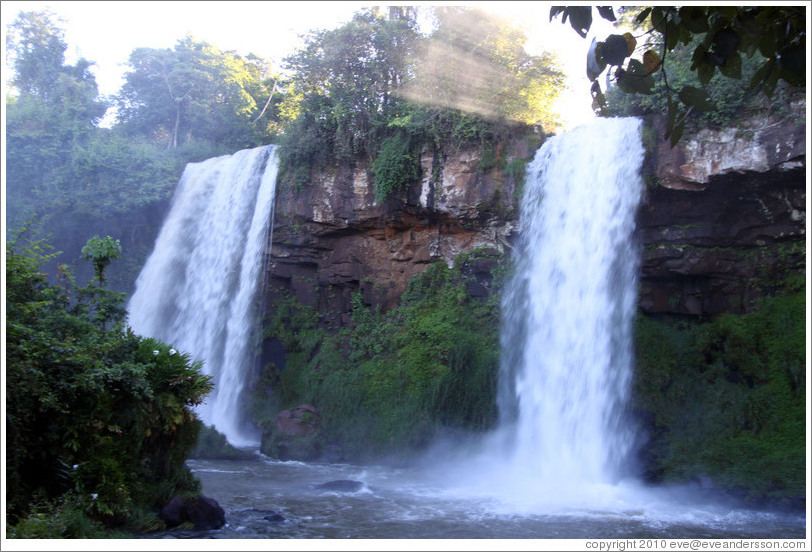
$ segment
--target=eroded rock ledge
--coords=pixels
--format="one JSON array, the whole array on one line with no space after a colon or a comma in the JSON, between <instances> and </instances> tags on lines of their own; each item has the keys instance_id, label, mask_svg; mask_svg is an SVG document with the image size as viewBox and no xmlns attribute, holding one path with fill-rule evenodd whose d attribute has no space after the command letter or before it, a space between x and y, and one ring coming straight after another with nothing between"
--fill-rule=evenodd
<instances>
[{"instance_id":1,"label":"eroded rock ledge","mask_svg":"<svg viewBox=\"0 0 812 552\"><path fill-rule=\"evenodd\" d=\"M288 289L301 302L337 317L339 323L346 323L352 293L360 289L366 303L389 308L396 306L410 279L431 263L441 260L451 264L456 256L473 249L485 247L503 251L509 247L516 224L515 179L496 169L483 173L477 170L479 159L475 152L465 151L443 156L427 150L421 157L421 180L399 196L380 204L375 202L372 178L366 165L319 174L302 189L279 189L277 196L273 241L268 266L267 299L272 300ZM503 147L507 160L527 156L527 147L522 141Z\"/></svg>"},{"instance_id":2,"label":"eroded rock ledge","mask_svg":"<svg viewBox=\"0 0 812 552\"><path fill-rule=\"evenodd\" d=\"M643 246L640 309L652 313L664 312L695 315L748 311L761 296L776 292L790 273L804 270L806 254L806 217L807 195L805 105L796 104L790 117L755 119L738 128L704 130L686 138L673 150L665 141L658 143L650 165L654 172L646 179L651 183L638 218L638 236ZM662 136L660 127L654 130Z\"/></svg>"},{"instance_id":3,"label":"eroded rock ledge","mask_svg":"<svg viewBox=\"0 0 812 552\"><path fill-rule=\"evenodd\" d=\"M638 237L643 248L639 307L645 312L693 315L747 311L761 295L775 292L789 273L805 269L807 184L805 105L792 105L794 115L778 119L756 119L739 128L700 131L672 149L663 139L649 145L650 155L644 171L648 189L638 216ZM266 304L289 292L298 300L330 315L337 324L347 324L353 291L361 290L365 303L394 308L410 279L438 259L450 264L458 254L482 247L506 252L515 237L518 215L517 182L499 169L479 173L477 153L469 151L443 156L426 150L421 157L422 179L398 197L383 204L375 204L372 178L368 166L346 167L317 175L302 189L282 188L277 194L273 242L268 257ZM524 142L502 145L506 161L533 156ZM652 136L662 136L662 128L653 128Z\"/></svg>"}]
</instances>

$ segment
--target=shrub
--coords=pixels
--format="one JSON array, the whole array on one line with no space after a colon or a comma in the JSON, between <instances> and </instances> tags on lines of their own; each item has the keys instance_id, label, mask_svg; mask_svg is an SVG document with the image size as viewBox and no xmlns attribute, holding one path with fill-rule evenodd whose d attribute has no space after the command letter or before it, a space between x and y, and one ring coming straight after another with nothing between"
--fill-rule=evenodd
<instances>
[{"instance_id":1,"label":"shrub","mask_svg":"<svg viewBox=\"0 0 812 552\"><path fill-rule=\"evenodd\" d=\"M21 524L16 533L32 533L42 514L51 519L52 526L47 532L77 538L100 527L124 527L178 492L199 492L199 485L183 463L195 441L199 425L191 407L200 403L212 387L209 378L200 372L201 365L159 341L136 336L123 322L122 295L102 288L98 277L83 287L76 285L69 271L61 270L60 285L51 285L40 271L42 264L53 257L41 241L25 243L22 230L6 245L7 309L7 486L9 525Z\"/></svg>"},{"instance_id":2,"label":"shrub","mask_svg":"<svg viewBox=\"0 0 812 552\"><path fill-rule=\"evenodd\" d=\"M411 147L409 137L400 133L385 140L377 157L373 162L372 167L375 177L375 195L376 201L381 202L408 188L408 185L417 179L419 175L419 159Z\"/></svg>"},{"instance_id":3,"label":"shrub","mask_svg":"<svg viewBox=\"0 0 812 552\"><path fill-rule=\"evenodd\" d=\"M743 492L749 498L791 502L803 496L805 483L805 326L805 295L797 292L783 296L767 298L756 312L743 315L724 314L709 322L692 323L676 320L658 320L641 314L636 321L637 369L634 394L636 406L649 421L653 433L646 447L648 475L655 480L684 481L700 476L709 476L722 488Z\"/></svg>"}]
</instances>

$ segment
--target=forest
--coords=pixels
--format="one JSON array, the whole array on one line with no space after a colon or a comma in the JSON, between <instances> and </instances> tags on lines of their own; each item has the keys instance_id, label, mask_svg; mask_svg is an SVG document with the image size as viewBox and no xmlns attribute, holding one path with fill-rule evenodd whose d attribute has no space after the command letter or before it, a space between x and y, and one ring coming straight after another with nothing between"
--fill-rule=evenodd
<instances>
[{"instance_id":1,"label":"forest","mask_svg":"<svg viewBox=\"0 0 812 552\"><path fill-rule=\"evenodd\" d=\"M187 164L267 144L280 145L280 184L295 190L308 185L312 172L339 164L368 163L379 203L409 187L418 174L417 154L424 148L489 150L508 133L544 138L561 130L554 106L566 76L554 54L528 55L523 32L510 24L464 7L431 8L431 30L418 27L415 7L364 8L342 27L310 32L303 47L278 66L253 55L243 56L186 35L170 49L136 48L129 56L123 87L111 98L99 95L90 59L67 64L65 34L51 12L24 12L8 27L9 91L6 101L6 199L7 495L9 536L32 538L120 536L162 529L155 508L176 494L195 495L201 488L184 463L203 429L192 411L212 389L200 363L166 343L134 334L126 326L125 301L154 242L171 201L174 187ZM260 383L278 389L273 405L255 400L251 407L260 424L270 425L271 406L286 407L322 394L328 410L339 412L332 430L358 458L390 452L393 440L412 450L426 445L428 437L444 429L481 431L494 425L500 287L482 301L465 296L465 267L476 254L461 256L453 268L435 265L411 282L399 308L385 314L357 300L350 329L328 332L316 313L291 301L279 303L264 332L284 342L291 359L287 372L263 370ZM711 462L752 445L766 451L765 457L720 478L737 489L749 478L759 479L755 496L795 500L804 475L796 462L804 386L802 334L787 320L804 309L801 285L792 280L788 297L766 300L763 311L742 318L724 317L676 335L641 317L637 322L641 342L646 343L638 406L659 423L654 479L678 478L691 468L686 459L712 455ZM640 52L663 48L645 78L668 64L668 77L644 85L593 90L594 110L603 116L667 114L672 142L686 130L725 125L748 112L778 110L797 89L796 54L806 35L790 13L791 33L765 45L744 37L731 65L697 62L697 50L716 55L722 45L702 42L707 29L697 12L674 23L671 10L660 13L664 28L640 42ZM655 400L657 385L668 379L674 393L690 394L692 369L709 379L716 369L720 393L733 365L756 373L763 363L759 402L736 395L734 412L713 411L714 422L730 434L708 451L696 451L694 435L665 436L665 428L680 426L684 415ZM364 417L345 390L361 387L369 407L382 413L369 439L353 434L355 417ZM643 8L619 14L639 26L655 17ZM600 60L601 70L622 65L633 49ZM565 12L577 32L590 28L580 11ZM413 401L391 410L403 380ZM751 435L729 429L734 424L766 430ZM483 70L473 71L459 60L474 58ZM511 267L501 265L494 276L499 284ZM777 49L786 52L783 67L772 59ZM316 378L322 368L330 367L330 380ZM670 31L679 37L657 42Z\"/></svg>"}]
</instances>

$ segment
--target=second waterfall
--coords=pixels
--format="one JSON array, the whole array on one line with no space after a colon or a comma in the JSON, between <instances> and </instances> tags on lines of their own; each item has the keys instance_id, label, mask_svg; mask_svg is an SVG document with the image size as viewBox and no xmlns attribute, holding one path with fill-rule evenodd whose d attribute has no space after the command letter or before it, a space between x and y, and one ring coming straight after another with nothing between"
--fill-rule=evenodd
<instances>
[{"instance_id":1,"label":"second waterfall","mask_svg":"<svg viewBox=\"0 0 812 552\"><path fill-rule=\"evenodd\" d=\"M135 333L159 339L204 362L203 371L213 377L215 388L198 412L204 422L217 428L236 446L258 445L259 436L246 417L243 389L250 382L258 341L256 304L265 250L272 229L277 167L275 146L264 146L187 165L176 190L172 205L154 247L137 280L135 291L128 305L129 322Z\"/></svg>"},{"instance_id":2,"label":"second waterfall","mask_svg":"<svg viewBox=\"0 0 812 552\"><path fill-rule=\"evenodd\" d=\"M521 212L519 241L514 252L515 274L503 295L502 366L499 402L502 419L500 471L509 479L504 486L555 502L582 495L595 505L594 489L615 483L626 473L634 442L634 431L625 413L632 373L632 323L637 297L638 252L633 241L635 218L643 188L639 172L644 153L640 137L640 120L630 119L601 119L552 138L541 147L528 168Z\"/></svg>"}]
</instances>

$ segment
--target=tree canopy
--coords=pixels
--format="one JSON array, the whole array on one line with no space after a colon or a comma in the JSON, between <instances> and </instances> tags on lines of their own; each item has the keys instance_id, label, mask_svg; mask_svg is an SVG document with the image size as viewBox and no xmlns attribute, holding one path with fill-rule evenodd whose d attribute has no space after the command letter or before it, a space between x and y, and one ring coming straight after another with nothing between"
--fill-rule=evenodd
<instances>
[{"instance_id":1,"label":"tree canopy","mask_svg":"<svg viewBox=\"0 0 812 552\"><path fill-rule=\"evenodd\" d=\"M743 60L758 54L764 59L750 77L748 89L761 91L768 97L772 96L780 80L797 87L805 86L805 22L805 6L690 6L656 6L640 8L633 21L634 25L645 30L642 36L648 36L641 56L636 58L637 38L630 33L609 35L604 41L593 40L587 59L587 73L592 83L593 108L600 113L607 103L599 81L606 70L610 71L618 87L631 94L652 94L655 82L654 75L659 75L667 92L667 136L673 145L680 140L688 115L694 110L705 111L714 109L706 88L716 72L728 78L741 79ZM684 85L677 89L668 83L669 58L676 47L689 44L693 45L690 70L696 74L700 86ZM593 21L593 8L589 6L556 7L550 9L550 20L560 16L562 24L569 20L571 27L585 38ZM611 7L596 7L598 14L609 21L616 21L616 15Z\"/></svg>"},{"instance_id":2,"label":"tree canopy","mask_svg":"<svg viewBox=\"0 0 812 552\"><path fill-rule=\"evenodd\" d=\"M391 8L387 15L373 8L358 12L350 22L334 30L311 32L304 48L284 61L291 74L290 85L280 111L291 120L281 138L282 172L299 185L308 179L311 167L324 165L329 161L352 164L361 157L373 162L376 168L376 192L400 190L407 183L391 175L412 175L418 149L425 143L437 148L464 147L493 140L508 127L541 127L550 132L558 125L552 105L563 83L563 76L552 55L529 56L523 48L527 37L519 30L476 9L456 8L434 8L435 28L428 37L419 33L411 8Z\"/></svg>"},{"instance_id":3,"label":"tree canopy","mask_svg":"<svg viewBox=\"0 0 812 552\"><path fill-rule=\"evenodd\" d=\"M118 108L118 122L130 132L147 136L165 143L168 148L174 149L185 140L204 139L213 142L227 142L238 148L255 146L259 137L265 138L254 120L259 113L266 98L272 95L274 79L270 78L270 66L255 56L247 59L232 52L221 52L214 46L188 36L179 41L173 49L136 48L129 57L130 70L125 76L125 82L117 98Z\"/></svg>"}]
</instances>

